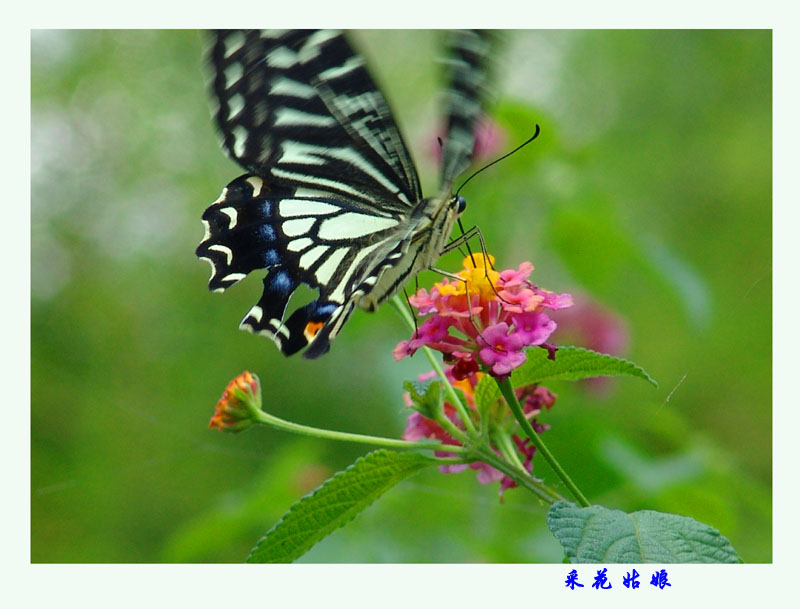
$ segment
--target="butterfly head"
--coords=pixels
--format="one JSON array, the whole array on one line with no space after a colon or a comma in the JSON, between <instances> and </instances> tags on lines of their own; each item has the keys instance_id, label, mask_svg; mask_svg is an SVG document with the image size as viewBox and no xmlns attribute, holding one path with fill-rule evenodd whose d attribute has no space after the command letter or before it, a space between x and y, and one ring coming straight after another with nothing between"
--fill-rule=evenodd
<instances>
[{"instance_id":1,"label":"butterfly head","mask_svg":"<svg viewBox=\"0 0 800 609\"><path fill-rule=\"evenodd\" d=\"M457 217L461 215L465 211L466 207L466 200L463 196L459 195L454 195L451 199L451 203L455 208Z\"/></svg>"}]
</instances>

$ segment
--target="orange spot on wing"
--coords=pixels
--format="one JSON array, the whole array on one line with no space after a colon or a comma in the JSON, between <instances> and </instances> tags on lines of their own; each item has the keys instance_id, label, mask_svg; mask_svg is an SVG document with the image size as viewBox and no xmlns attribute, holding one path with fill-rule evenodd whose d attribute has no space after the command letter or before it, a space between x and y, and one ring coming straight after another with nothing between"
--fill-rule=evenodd
<instances>
[{"instance_id":1,"label":"orange spot on wing","mask_svg":"<svg viewBox=\"0 0 800 609\"><path fill-rule=\"evenodd\" d=\"M308 322L304 330L304 335L309 342L319 331L323 326L323 322L315 322L311 321L313 322Z\"/></svg>"}]
</instances>

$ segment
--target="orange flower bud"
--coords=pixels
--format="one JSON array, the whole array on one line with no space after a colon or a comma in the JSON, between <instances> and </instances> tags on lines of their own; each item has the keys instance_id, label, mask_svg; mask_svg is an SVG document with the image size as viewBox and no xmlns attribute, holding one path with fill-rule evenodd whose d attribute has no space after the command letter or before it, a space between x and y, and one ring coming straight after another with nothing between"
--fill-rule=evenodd
<instances>
[{"instance_id":1,"label":"orange flower bud","mask_svg":"<svg viewBox=\"0 0 800 609\"><path fill-rule=\"evenodd\" d=\"M209 428L215 428L221 431L238 432L248 427L254 423L253 418L254 413L261 410L261 400L260 383L257 376L246 371L230 381L216 407L215 412L209 423Z\"/></svg>"}]
</instances>

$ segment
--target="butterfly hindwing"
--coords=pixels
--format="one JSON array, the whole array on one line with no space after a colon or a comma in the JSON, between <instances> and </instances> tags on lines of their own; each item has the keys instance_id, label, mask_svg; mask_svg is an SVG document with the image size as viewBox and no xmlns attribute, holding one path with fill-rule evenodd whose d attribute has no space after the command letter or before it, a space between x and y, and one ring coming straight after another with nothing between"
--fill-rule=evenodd
<instances>
[{"instance_id":1,"label":"butterfly hindwing","mask_svg":"<svg viewBox=\"0 0 800 609\"><path fill-rule=\"evenodd\" d=\"M327 329L319 336L333 338L351 311L357 298L373 287L383 273L404 250L402 236L405 222L403 218L375 212L367 213L358 205L319 194L315 196L298 196L283 187L270 187L261 177L247 174L234 180L223 191L222 196L202 214L207 233L195 254L211 263L212 272L208 288L219 293L238 282L254 270L267 269L262 297L241 322L241 328L272 338L286 355L291 355L316 338L318 331ZM301 283L319 291L319 298L295 311L284 323L284 317L290 297ZM325 329L326 325L340 320L335 328Z\"/></svg>"}]
</instances>

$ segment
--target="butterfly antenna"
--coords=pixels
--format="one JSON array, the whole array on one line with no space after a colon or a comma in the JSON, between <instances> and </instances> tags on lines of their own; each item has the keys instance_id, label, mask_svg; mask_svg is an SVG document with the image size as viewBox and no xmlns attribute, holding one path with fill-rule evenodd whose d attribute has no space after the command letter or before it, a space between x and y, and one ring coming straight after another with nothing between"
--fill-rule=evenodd
<instances>
[{"instance_id":1,"label":"butterfly antenna","mask_svg":"<svg viewBox=\"0 0 800 609\"><path fill-rule=\"evenodd\" d=\"M476 171L465 180L457 190L454 196L458 196L459 193L468 182L478 174L515 153L536 139L540 133L540 128L538 124L536 124L534 134L524 142L509 152L498 158Z\"/></svg>"}]
</instances>

